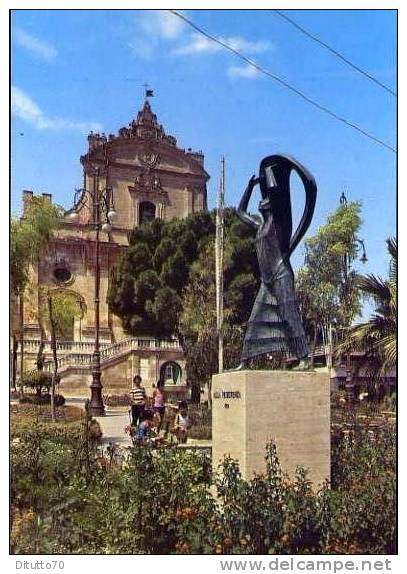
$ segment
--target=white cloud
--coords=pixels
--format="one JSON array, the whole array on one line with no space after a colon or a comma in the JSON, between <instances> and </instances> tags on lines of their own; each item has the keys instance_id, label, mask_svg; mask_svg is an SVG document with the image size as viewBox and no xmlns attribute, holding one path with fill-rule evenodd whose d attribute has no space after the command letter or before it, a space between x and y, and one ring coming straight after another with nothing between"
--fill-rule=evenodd
<instances>
[{"instance_id":1,"label":"white cloud","mask_svg":"<svg viewBox=\"0 0 407 574\"><path fill-rule=\"evenodd\" d=\"M57 49L49 43L36 37L29 34L20 28L15 28L13 37L17 45L25 48L38 57L46 62L50 62L54 60L57 55Z\"/></svg>"},{"instance_id":2,"label":"white cloud","mask_svg":"<svg viewBox=\"0 0 407 574\"><path fill-rule=\"evenodd\" d=\"M13 85L12 90L12 113L18 117L30 123L35 123L39 121L43 115L40 109L35 102L28 97L24 92Z\"/></svg>"},{"instance_id":3,"label":"white cloud","mask_svg":"<svg viewBox=\"0 0 407 574\"><path fill-rule=\"evenodd\" d=\"M198 33L191 34L189 43L174 49L172 53L179 55L193 54L208 53L212 53L220 51L222 49L220 45L212 41Z\"/></svg>"},{"instance_id":4,"label":"white cloud","mask_svg":"<svg viewBox=\"0 0 407 574\"><path fill-rule=\"evenodd\" d=\"M227 75L231 78L238 78L251 79L259 77L259 71L251 65L247 64L243 66L230 66L227 70Z\"/></svg>"},{"instance_id":5,"label":"white cloud","mask_svg":"<svg viewBox=\"0 0 407 574\"><path fill-rule=\"evenodd\" d=\"M173 53L180 55L192 54L213 53L218 52L223 49L221 45L214 42L198 33L192 33L188 43L175 49ZM250 54L265 52L271 48L271 43L268 41L250 41L240 37L219 37L218 39L235 50Z\"/></svg>"},{"instance_id":6,"label":"white cloud","mask_svg":"<svg viewBox=\"0 0 407 574\"><path fill-rule=\"evenodd\" d=\"M166 10L158 10L153 12L153 16L150 21L153 25L154 28L162 38L172 40L180 36L184 28L185 24L181 19L170 12Z\"/></svg>"},{"instance_id":7,"label":"white cloud","mask_svg":"<svg viewBox=\"0 0 407 574\"><path fill-rule=\"evenodd\" d=\"M137 12L136 24L137 28L133 38L128 42L128 46L135 57L149 59L153 56L161 41L174 41L182 34L185 27L184 22L179 18L166 10L146 10Z\"/></svg>"},{"instance_id":8,"label":"white cloud","mask_svg":"<svg viewBox=\"0 0 407 574\"><path fill-rule=\"evenodd\" d=\"M219 53L225 50L221 45L196 32L186 33L188 29L182 20L167 10L147 10L137 12L137 31L133 38L128 42L128 46L134 56L138 58L151 59L158 50L165 51L176 56L189 55L202 55ZM260 54L272 49L272 43L267 40L252 41L240 36L231 36L229 37L219 37L220 41L235 50L247 54ZM250 66L232 66L227 69L227 75L231 77L252 78L256 77L258 72Z\"/></svg>"},{"instance_id":9,"label":"white cloud","mask_svg":"<svg viewBox=\"0 0 407 574\"><path fill-rule=\"evenodd\" d=\"M71 129L85 134L92 130L99 133L103 128L99 123L93 122L85 122L68 120L61 118L48 118L39 107L24 91L14 85L12 88L12 102L11 106L13 115L21 119L39 129Z\"/></svg>"}]
</instances>

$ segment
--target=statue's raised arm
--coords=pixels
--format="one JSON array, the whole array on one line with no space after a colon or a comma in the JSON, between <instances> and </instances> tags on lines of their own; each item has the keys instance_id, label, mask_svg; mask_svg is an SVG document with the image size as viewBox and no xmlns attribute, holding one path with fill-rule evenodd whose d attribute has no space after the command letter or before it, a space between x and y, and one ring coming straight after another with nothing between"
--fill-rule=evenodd
<instances>
[{"instance_id":1,"label":"statue's raised arm","mask_svg":"<svg viewBox=\"0 0 407 574\"><path fill-rule=\"evenodd\" d=\"M251 227L257 230L260 224L256 219L249 215L247 211L248 205L254 188L258 183L258 179L254 174L250 179L237 209L237 214L242 221Z\"/></svg>"}]
</instances>

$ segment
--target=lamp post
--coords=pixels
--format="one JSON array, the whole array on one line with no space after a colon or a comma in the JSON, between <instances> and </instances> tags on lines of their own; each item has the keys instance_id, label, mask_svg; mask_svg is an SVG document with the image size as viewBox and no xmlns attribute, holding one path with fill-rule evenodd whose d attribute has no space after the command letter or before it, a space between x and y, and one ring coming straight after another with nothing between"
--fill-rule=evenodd
<instances>
[{"instance_id":1,"label":"lamp post","mask_svg":"<svg viewBox=\"0 0 407 574\"><path fill-rule=\"evenodd\" d=\"M365 247L364 240L354 236L353 241L354 248L355 248L357 253L362 252L360 260L364 265L368 261ZM348 201L346 196L343 191L339 199L340 205L347 205ZM349 264L349 259L347 254L345 254L344 257L345 269L347 273Z\"/></svg>"},{"instance_id":2,"label":"lamp post","mask_svg":"<svg viewBox=\"0 0 407 574\"><path fill-rule=\"evenodd\" d=\"M90 204L93 214L93 219L88 222L95 230L95 275L94 298L95 340L93 357L92 382L90 386L91 392L91 399L88 407L89 413L93 416L103 416L105 412L102 395L99 336L100 332L100 230L109 233L112 227L110 222L114 222L116 215L113 205L112 189L108 187L99 190L99 177L100 173L99 168L94 168L93 175L93 190L83 189L76 190L75 194L74 207L69 217L73 222L77 222L79 218L78 212L78 208L85 206L90 199ZM102 224L102 215L105 220Z\"/></svg>"},{"instance_id":3,"label":"lamp post","mask_svg":"<svg viewBox=\"0 0 407 574\"><path fill-rule=\"evenodd\" d=\"M346 377L345 386L346 402L350 405L355 401L355 386L353 378L353 374L351 364L351 354L348 350L346 357ZM364 264L368 261L364 241L356 236L353 236L353 247L357 253L361 252L360 261ZM350 259L347 252L343 256L345 284L347 284L350 270ZM341 193L340 200L340 205L347 205L348 201L344 192Z\"/></svg>"}]
</instances>

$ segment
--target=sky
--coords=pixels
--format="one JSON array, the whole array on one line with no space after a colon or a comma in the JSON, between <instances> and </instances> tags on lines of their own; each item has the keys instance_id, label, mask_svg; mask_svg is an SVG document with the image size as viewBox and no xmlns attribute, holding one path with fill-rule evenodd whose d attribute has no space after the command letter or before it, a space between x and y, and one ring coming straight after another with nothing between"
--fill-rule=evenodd
<instances>
[{"instance_id":1,"label":"sky","mask_svg":"<svg viewBox=\"0 0 407 574\"><path fill-rule=\"evenodd\" d=\"M365 241L368 263L356 265L361 272L387 276L388 262L385 240L396 231L396 154L323 113L276 82L204 38L168 11L124 10L14 10L12 16L12 214L20 214L22 189L51 193L56 203L70 208L75 188L82 187L82 172L79 158L87 149L86 136L90 129L113 133L133 119L144 102L144 83L155 91L151 105L167 133L176 136L180 147L202 150L205 155L205 166L211 178L208 184L208 207L215 207L218 187L220 157L226 156L226 204L236 206L250 176L258 171L259 163L264 156L280 152L292 155L312 172L319 186L314 218L307 235L313 234L337 206L342 192L351 200L361 200L363 224L358 236ZM271 10L184 10L184 14L198 25L323 105L395 148L396 144L396 98L305 36ZM396 92L397 18L395 10L286 10L288 16ZM295 217L299 219L304 201L299 185L294 185L292 198ZM303 252L300 246L293 257L294 268L301 264ZM252 211L256 210L257 197L251 204Z\"/></svg>"}]
</instances>

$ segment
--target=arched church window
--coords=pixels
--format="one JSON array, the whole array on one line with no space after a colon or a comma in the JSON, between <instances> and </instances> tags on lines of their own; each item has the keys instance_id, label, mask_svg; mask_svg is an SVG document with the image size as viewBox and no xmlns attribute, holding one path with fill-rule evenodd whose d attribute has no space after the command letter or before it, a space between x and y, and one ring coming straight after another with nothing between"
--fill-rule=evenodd
<instances>
[{"instance_id":1,"label":"arched church window","mask_svg":"<svg viewBox=\"0 0 407 574\"><path fill-rule=\"evenodd\" d=\"M156 216L156 206L152 203L147 201L140 203L139 212L139 221L140 225L152 221Z\"/></svg>"},{"instance_id":2,"label":"arched church window","mask_svg":"<svg viewBox=\"0 0 407 574\"><path fill-rule=\"evenodd\" d=\"M160 369L160 376L161 380L163 380L165 384L176 384L180 382L182 375L182 370L179 364L174 361L168 361L163 364Z\"/></svg>"}]
</instances>

